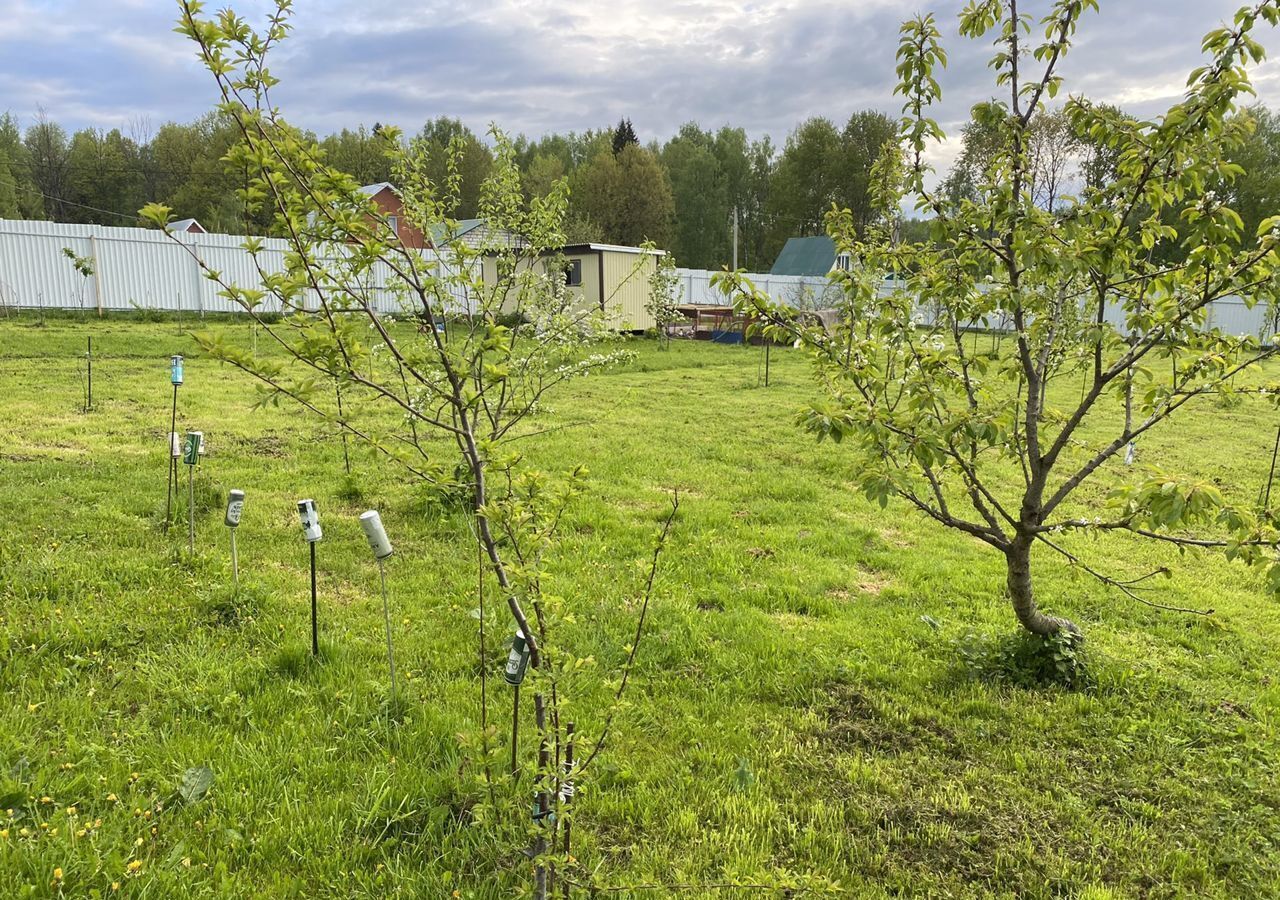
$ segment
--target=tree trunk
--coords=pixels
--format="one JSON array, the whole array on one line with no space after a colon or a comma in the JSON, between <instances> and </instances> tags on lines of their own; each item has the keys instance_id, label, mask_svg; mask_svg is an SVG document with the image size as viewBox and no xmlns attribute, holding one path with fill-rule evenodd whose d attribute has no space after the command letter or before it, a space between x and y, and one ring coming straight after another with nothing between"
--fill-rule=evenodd
<instances>
[{"instance_id":1,"label":"tree trunk","mask_svg":"<svg viewBox=\"0 0 1280 900\"><path fill-rule=\"evenodd\" d=\"M1081 633L1079 627L1067 619L1045 614L1039 610L1033 590L1030 561L1033 538L1018 536L1006 551L1007 573L1007 584L1014 611L1021 625L1030 632L1042 636L1052 636L1064 630L1077 635Z\"/></svg>"}]
</instances>

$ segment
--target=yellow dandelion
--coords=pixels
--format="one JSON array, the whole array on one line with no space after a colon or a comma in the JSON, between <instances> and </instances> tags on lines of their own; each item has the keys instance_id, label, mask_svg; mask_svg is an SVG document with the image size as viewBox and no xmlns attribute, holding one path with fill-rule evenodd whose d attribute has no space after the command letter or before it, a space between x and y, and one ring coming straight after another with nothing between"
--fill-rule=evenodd
<instances>
[{"instance_id":1,"label":"yellow dandelion","mask_svg":"<svg viewBox=\"0 0 1280 900\"><path fill-rule=\"evenodd\" d=\"M143 861L135 859L129 863L126 867L127 872L131 874L137 874L143 868Z\"/></svg>"},{"instance_id":2,"label":"yellow dandelion","mask_svg":"<svg viewBox=\"0 0 1280 900\"><path fill-rule=\"evenodd\" d=\"M9 829L0 829L0 839L8 839L9 835Z\"/></svg>"},{"instance_id":3,"label":"yellow dandelion","mask_svg":"<svg viewBox=\"0 0 1280 900\"><path fill-rule=\"evenodd\" d=\"M109 793L106 798L108 802L113 802L113 803L118 801L117 795L113 793Z\"/></svg>"},{"instance_id":4,"label":"yellow dandelion","mask_svg":"<svg viewBox=\"0 0 1280 900\"><path fill-rule=\"evenodd\" d=\"M55 867L53 874L53 878L55 882L61 881L63 878L63 869L60 867Z\"/></svg>"},{"instance_id":5,"label":"yellow dandelion","mask_svg":"<svg viewBox=\"0 0 1280 900\"><path fill-rule=\"evenodd\" d=\"M111 891L118 891L120 886L120 882L112 882L111 887Z\"/></svg>"}]
</instances>

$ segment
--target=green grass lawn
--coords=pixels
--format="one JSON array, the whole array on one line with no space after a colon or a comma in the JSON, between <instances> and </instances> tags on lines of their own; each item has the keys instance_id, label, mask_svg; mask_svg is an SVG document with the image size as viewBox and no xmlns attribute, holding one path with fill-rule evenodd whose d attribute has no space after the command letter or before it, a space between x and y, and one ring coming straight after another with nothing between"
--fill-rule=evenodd
<instances>
[{"instance_id":1,"label":"green grass lawn","mask_svg":"<svg viewBox=\"0 0 1280 900\"><path fill-rule=\"evenodd\" d=\"M775 349L770 388L759 386L759 349L636 341L634 364L569 385L541 415L524 451L551 472L581 461L591 469L590 492L572 507L547 586L577 612L564 643L598 663L567 684L567 710L587 737L595 735L634 623L649 550L677 486L683 503L657 582L648 632L616 735L577 796L576 854L601 885L778 883L818 875L859 896L1280 897L1280 613L1254 573L1210 555L1186 555L1122 538L1072 541L1095 564L1120 574L1173 565L1159 602L1217 609L1211 619L1163 612L1133 603L1043 554L1036 558L1041 602L1085 627L1097 686L1087 692L1019 689L972 678L960 650L1015 631L998 556L893 504L883 511L858 494L850 449L815 442L792 426L793 412L813 394L803 357ZM199 357L177 323L0 319L0 897L276 898L509 897L528 885L528 865L512 835L528 816L529 782L505 788L510 821L483 824L470 816L475 769L458 736L477 729L475 550L465 520L365 451L352 456L361 498L345 499L341 441L293 408L250 409L256 392L248 377ZM1252 399L1228 408L1209 400L1142 445L1142 462L1212 477L1234 498L1255 497L1266 477L1278 414ZM178 429L203 428L211 448L197 479L197 553L187 558L185 524L163 533L169 353L189 353ZM391 724L378 576L356 517L378 507L398 552L388 566L405 712ZM322 659L310 660L307 560L294 502L315 497L327 537L319 547ZM233 601L222 496L235 486L248 492L240 540L243 592ZM184 772L203 765L215 776L207 796L185 804L176 797ZM81 412L85 336L95 338L94 411ZM505 741L510 689L490 678L500 743ZM686 897L782 896L759 888L680 889ZM1076 513L1100 502L1114 472L1081 491ZM506 619L489 635L492 675L501 667ZM248 325L219 323L241 342ZM661 887L620 896L672 896Z\"/></svg>"}]
</instances>

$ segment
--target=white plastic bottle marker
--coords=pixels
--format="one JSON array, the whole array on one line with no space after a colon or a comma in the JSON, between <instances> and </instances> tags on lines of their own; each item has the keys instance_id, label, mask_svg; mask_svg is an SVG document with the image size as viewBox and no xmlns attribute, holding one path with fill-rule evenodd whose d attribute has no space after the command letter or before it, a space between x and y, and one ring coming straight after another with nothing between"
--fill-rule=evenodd
<instances>
[{"instance_id":1,"label":"white plastic bottle marker","mask_svg":"<svg viewBox=\"0 0 1280 900\"><path fill-rule=\"evenodd\" d=\"M172 459L180 459L183 453L182 442L182 436L177 432L170 432L170 453Z\"/></svg>"},{"instance_id":2,"label":"white plastic bottle marker","mask_svg":"<svg viewBox=\"0 0 1280 900\"><path fill-rule=\"evenodd\" d=\"M393 549L377 511L367 511L360 516L360 523L365 533L372 551L378 560L384 560L392 555Z\"/></svg>"},{"instance_id":3,"label":"white plastic bottle marker","mask_svg":"<svg viewBox=\"0 0 1280 900\"><path fill-rule=\"evenodd\" d=\"M243 508L245 495L243 491L237 489L230 491L225 517L225 524L231 528L236 528L240 524Z\"/></svg>"},{"instance_id":4,"label":"white plastic bottle marker","mask_svg":"<svg viewBox=\"0 0 1280 900\"><path fill-rule=\"evenodd\" d=\"M314 499L305 499L298 502L298 508L305 539L308 543L316 543L322 539L323 533L318 520L318 513Z\"/></svg>"}]
</instances>

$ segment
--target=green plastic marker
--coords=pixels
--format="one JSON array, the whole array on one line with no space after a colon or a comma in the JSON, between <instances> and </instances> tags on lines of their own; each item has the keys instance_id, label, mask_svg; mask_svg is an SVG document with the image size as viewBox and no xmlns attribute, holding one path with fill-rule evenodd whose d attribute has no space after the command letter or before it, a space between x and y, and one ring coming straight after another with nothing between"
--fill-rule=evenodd
<instances>
[{"instance_id":1,"label":"green plastic marker","mask_svg":"<svg viewBox=\"0 0 1280 900\"><path fill-rule=\"evenodd\" d=\"M199 431L191 431L186 434L183 450L183 460L186 465L194 467L198 464L200 454L203 441L203 433Z\"/></svg>"}]
</instances>

